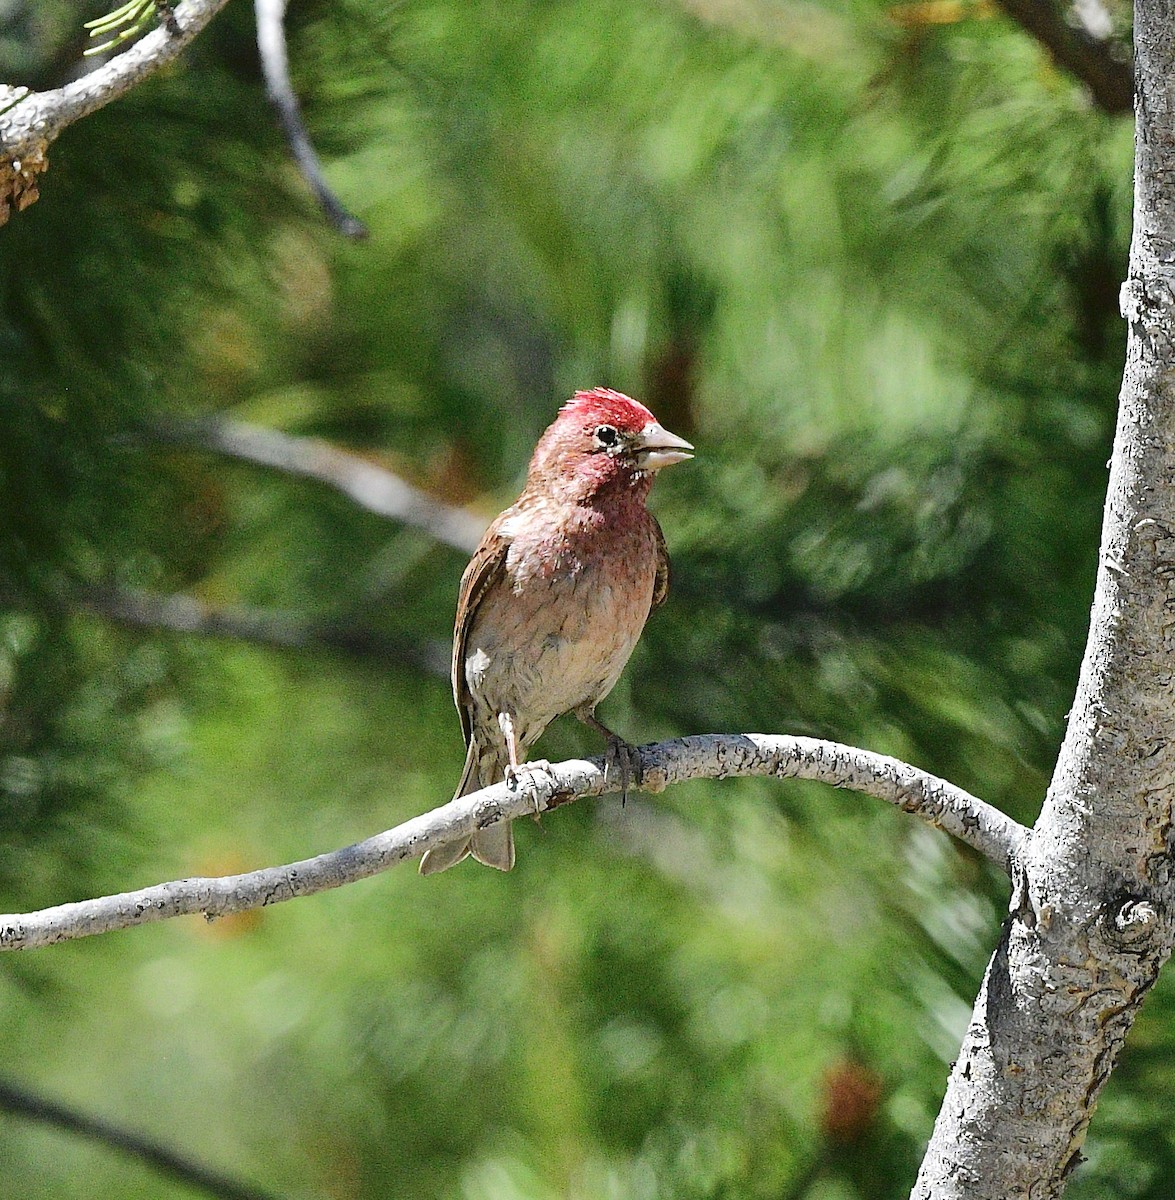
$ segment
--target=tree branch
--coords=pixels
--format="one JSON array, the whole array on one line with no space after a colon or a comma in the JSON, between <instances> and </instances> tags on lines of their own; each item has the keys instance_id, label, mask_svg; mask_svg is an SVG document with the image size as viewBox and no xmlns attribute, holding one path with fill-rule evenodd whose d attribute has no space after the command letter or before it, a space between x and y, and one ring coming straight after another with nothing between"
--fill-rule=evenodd
<instances>
[{"instance_id":1,"label":"tree branch","mask_svg":"<svg viewBox=\"0 0 1175 1200\"><path fill-rule=\"evenodd\" d=\"M353 454L316 439L301 437L249 424L216 418L192 422L172 421L159 423L152 431L163 440L198 447L329 485L372 513L418 528L437 540L468 555L476 549L487 522L459 508L437 500L386 469Z\"/></svg>"},{"instance_id":2,"label":"tree branch","mask_svg":"<svg viewBox=\"0 0 1175 1200\"><path fill-rule=\"evenodd\" d=\"M336 230L351 238L360 239L368 237L368 228L343 206L325 179L321 164L302 120L299 104L291 84L284 23L287 0L255 0L258 48L268 96L275 109L295 163L306 181L324 214Z\"/></svg>"},{"instance_id":3,"label":"tree branch","mask_svg":"<svg viewBox=\"0 0 1175 1200\"><path fill-rule=\"evenodd\" d=\"M128 1131L100 1118L92 1117L4 1082L0 1080L0 1110L45 1123L92 1140L131 1156L167 1176L189 1186L198 1188L219 1200L276 1200L273 1194L238 1182L206 1167L145 1136Z\"/></svg>"},{"instance_id":4,"label":"tree branch","mask_svg":"<svg viewBox=\"0 0 1175 1200\"><path fill-rule=\"evenodd\" d=\"M178 6L160 5L162 19L155 29L93 71L61 88L40 92L0 84L0 225L8 218L12 207L22 210L38 198L38 175L47 168L47 149L65 127L113 101L175 58L229 0L187 0ZM367 237L366 226L346 210L330 188L303 123L290 79L284 25L286 0L255 0L259 54L267 89L296 164L328 219L341 233L353 238Z\"/></svg>"},{"instance_id":5,"label":"tree branch","mask_svg":"<svg viewBox=\"0 0 1175 1200\"><path fill-rule=\"evenodd\" d=\"M462 838L496 821L541 813L578 798L619 791L619 784L605 780L602 759L576 760L525 772L521 784L513 789L504 782L455 800L364 841L296 863L226 877L185 879L112 896L57 906L28 914L0 916L0 950L27 949L194 913L214 918L317 893L373 876L442 843ZM1027 831L1009 817L953 785L892 758L836 743L790 736L710 734L640 748L644 788L652 792L689 779L761 776L814 780L878 797L959 838L1008 872L1018 860Z\"/></svg>"},{"instance_id":6,"label":"tree branch","mask_svg":"<svg viewBox=\"0 0 1175 1200\"><path fill-rule=\"evenodd\" d=\"M440 642L391 636L362 626L336 620L315 620L280 610L241 606L216 607L183 593L160 594L139 588L96 588L56 598L61 608L79 609L126 626L237 640L263 645L297 649L326 649L399 663L447 680L450 669L448 647ZM5 603L16 602L0 593Z\"/></svg>"},{"instance_id":7,"label":"tree branch","mask_svg":"<svg viewBox=\"0 0 1175 1200\"><path fill-rule=\"evenodd\" d=\"M229 0L185 0L157 28L95 70L61 88L40 92L0 85L0 226L7 221L13 208L22 211L38 198L39 175L48 168L48 147L66 126L111 102L176 57Z\"/></svg>"},{"instance_id":8,"label":"tree branch","mask_svg":"<svg viewBox=\"0 0 1175 1200\"><path fill-rule=\"evenodd\" d=\"M999 7L1039 43L1058 66L1085 84L1096 104L1112 116L1133 111L1133 72L1129 60L1115 56L1116 45L1108 36L1093 29L1077 8L1063 0L997 0Z\"/></svg>"},{"instance_id":9,"label":"tree branch","mask_svg":"<svg viewBox=\"0 0 1175 1200\"><path fill-rule=\"evenodd\" d=\"M384 662L394 662L432 676L448 680L450 668L448 643L390 635L369 627L337 619L312 619L282 610L244 606L214 606L186 593L157 593L143 589L108 586L38 592L34 594L12 590L0 583L0 607L20 611L51 611L58 614L85 613L132 628L155 630L242 641L258 645L301 650L325 649Z\"/></svg>"}]
</instances>

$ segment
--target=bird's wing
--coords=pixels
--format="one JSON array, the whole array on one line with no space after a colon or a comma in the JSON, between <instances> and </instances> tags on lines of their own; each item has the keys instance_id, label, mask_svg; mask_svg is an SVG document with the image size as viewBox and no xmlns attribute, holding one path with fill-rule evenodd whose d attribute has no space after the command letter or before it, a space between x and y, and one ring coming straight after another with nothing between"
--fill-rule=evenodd
<instances>
[{"instance_id":1,"label":"bird's wing","mask_svg":"<svg viewBox=\"0 0 1175 1200\"><path fill-rule=\"evenodd\" d=\"M478 608L486 592L500 575L504 567L510 542L501 532L503 513L487 530L469 562L461 580L456 613L451 674L454 700L460 716L463 735L467 747L471 736L471 701L464 666L467 639Z\"/></svg>"},{"instance_id":2,"label":"bird's wing","mask_svg":"<svg viewBox=\"0 0 1175 1200\"><path fill-rule=\"evenodd\" d=\"M659 607L667 599L670 583L670 565L666 542L658 522L653 517L652 522L657 550L657 564L650 613Z\"/></svg>"}]
</instances>

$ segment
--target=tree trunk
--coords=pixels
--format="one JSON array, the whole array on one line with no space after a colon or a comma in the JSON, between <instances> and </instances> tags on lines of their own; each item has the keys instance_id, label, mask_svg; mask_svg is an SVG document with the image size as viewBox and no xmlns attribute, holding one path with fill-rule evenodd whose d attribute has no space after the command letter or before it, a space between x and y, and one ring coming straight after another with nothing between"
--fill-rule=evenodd
<instances>
[{"instance_id":1,"label":"tree trunk","mask_svg":"<svg viewBox=\"0 0 1175 1200\"><path fill-rule=\"evenodd\" d=\"M1136 130L1134 231L1128 280L1121 295L1130 335L1109 484L1091 628L1071 718L1046 802L1016 871L1011 912L986 975L914 1192L916 1200L1005 1200L1059 1197L1074 1166L1100 1089L1108 1077L1136 1012L1172 949L1172 801L1175 796L1175 343L1175 11L1172 0L1136 0Z\"/></svg>"}]
</instances>

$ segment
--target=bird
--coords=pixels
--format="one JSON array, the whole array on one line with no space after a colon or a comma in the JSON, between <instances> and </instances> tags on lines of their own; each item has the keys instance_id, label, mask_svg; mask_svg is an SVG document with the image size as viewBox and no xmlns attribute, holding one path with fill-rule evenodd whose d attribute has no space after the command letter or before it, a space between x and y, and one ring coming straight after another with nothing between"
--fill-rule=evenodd
<instances>
[{"instance_id":1,"label":"bird","mask_svg":"<svg viewBox=\"0 0 1175 1200\"><path fill-rule=\"evenodd\" d=\"M608 740L608 766L619 765L625 791L636 751L595 716L596 705L612 690L631 655L652 610L664 602L669 588L669 562L664 534L645 504L657 471L692 458L693 445L665 429L644 405L619 391L600 387L574 393L535 445L522 494L490 524L463 575L458 594L452 658L452 688L468 753L454 799L501 781L516 786L529 749L554 719L569 712ZM437 845L423 855L419 871L426 875L445 870L468 856L504 872L514 867L515 853L511 821L499 821L464 838Z\"/></svg>"}]
</instances>

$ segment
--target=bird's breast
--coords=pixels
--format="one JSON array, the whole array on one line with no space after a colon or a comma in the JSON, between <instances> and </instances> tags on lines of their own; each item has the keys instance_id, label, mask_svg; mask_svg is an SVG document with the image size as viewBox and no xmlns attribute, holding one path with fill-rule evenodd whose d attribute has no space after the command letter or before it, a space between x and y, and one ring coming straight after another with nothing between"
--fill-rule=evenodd
<instances>
[{"instance_id":1,"label":"bird's breast","mask_svg":"<svg viewBox=\"0 0 1175 1200\"><path fill-rule=\"evenodd\" d=\"M510 710L533 735L524 740L535 740L547 723L566 711L598 701L611 690L634 648L649 613L657 567L657 545L651 530L640 529L613 546L611 537L574 537L558 531L545 539L512 541L500 586L490 589L480 604L466 644L465 671L473 701L495 711Z\"/></svg>"}]
</instances>

